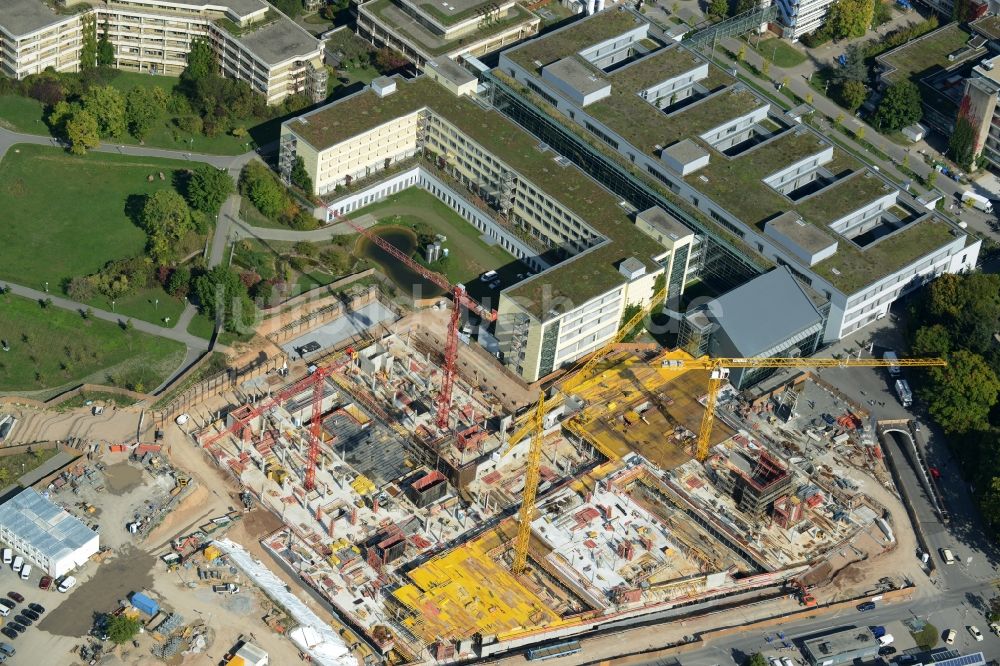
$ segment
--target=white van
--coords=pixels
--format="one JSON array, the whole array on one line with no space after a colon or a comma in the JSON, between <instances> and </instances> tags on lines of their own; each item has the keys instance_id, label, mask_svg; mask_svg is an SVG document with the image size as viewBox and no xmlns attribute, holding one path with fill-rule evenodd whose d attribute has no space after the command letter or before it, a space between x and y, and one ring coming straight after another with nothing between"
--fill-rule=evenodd
<instances>
[{"instance_id":1,"label":"white van","mask_svg":"<svg viewBox=\"0 0 1000 666\"><path fill-rule=\"evenodd\" d=\"M7 564L8 565L12 563L13 559L13 553L12 549L8 548L4 548L2 551L2 560L3 564Z\"/></svg>"},{"instance_id":2,"label":"white van","mask_svg":"<svg viewBox=\"0 0 1000 666\"><path fill-rule=\"evenodd\" d=\"M12 570L19 573L24 563L24 559L20 556L16 556L13 561L12 566Z\"/></svg>"},{"instance_id":3,"label":"white van","mask_svg":"<svg viewBox=\"0 0 1000 666\"><path fill-rule=\"evenodd\" d=\"M72 576L67 576L59 583L57 588L59 592L66 592L75 585L76 579Z\"/></svg>"},{"instance_id":4,"label":"white van","mask_svg":"<svg viewBox=\"0 0 1000 666\"><path fill-rule=\"evenodd\" d=\"M951 550L946 548L941 550L941 554L943 559L946 564L950 565L954 564L956 560Z\"/></svg>"},{"instance_id":5,"label":"white van","mask_svg":"<svg viewBox=\"0 0 1000 666\"><path fill-rule=\"evenodd\" d=\"M10 614L11 610L11 609L4 605L0 604L0 617L6 617Z\"/></svg>"},{"instance_id":6,"label":"white van","mask_svg":"<svg viewBox=\"0 0 1000 666\"><path fill-rule=\"evenodd\" d=\"M20 572L20 578L23 580L27 580L30 576L32 569L32 565L26 563L22 568Z\"/></svg>"}]
</instances>

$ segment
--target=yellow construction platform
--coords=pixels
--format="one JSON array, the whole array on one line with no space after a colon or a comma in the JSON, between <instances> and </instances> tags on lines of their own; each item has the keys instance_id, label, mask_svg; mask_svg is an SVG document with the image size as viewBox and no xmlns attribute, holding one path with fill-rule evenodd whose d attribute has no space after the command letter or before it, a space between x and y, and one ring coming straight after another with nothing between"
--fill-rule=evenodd
<instances>
[{"instance_id":1,"label":"yellow construction platform","mask_svg":"<svg viewBox=\"0 0 1000 666\"><path fill-rule=\"evenodd\" d=\"M464 639L479 633L486 635L498 635L552 625L559 622L559 616L544 606L542 600L526 588L501 564L493 560L489 553L507 540L497 531L490 531L475 540L434 558L408 574L413 583L397 589L393 596L419 614L419 618L404 621L408 629L428 643L441 639Z\"/></svg>"},{"instance_id":2,"label":"yellow construction platform","mask_svg":"<svg viewBox=\"0 0 1000 666\"><path fill-rule=\"evenodd\" d=\"M699 430L705 409L697 400L706 394L709 375L708 370L682 370L660 367L665 359L692 359L685 351L676 350L662 353L649 362L633 352L613 354L600 364L598 373L573 389L572 393L584 399L588 406L583 410L580 420L583 429L598 448L612 452L620 458L633 451L641 455L662 469L671 469L689 460L691 456L681 443L670 438L676 427L680 425L696 435ZM711 441L713 445L730 438L735 433L720 421L715 420ZM653 405L640 416L635 411L637 406L648 401Z\"/></svg>"}]
</instances>

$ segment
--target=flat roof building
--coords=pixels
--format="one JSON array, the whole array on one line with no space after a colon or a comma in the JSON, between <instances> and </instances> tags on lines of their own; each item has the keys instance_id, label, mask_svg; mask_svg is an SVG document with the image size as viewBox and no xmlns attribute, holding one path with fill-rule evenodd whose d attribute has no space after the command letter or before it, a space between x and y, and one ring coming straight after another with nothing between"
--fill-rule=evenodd
<instances>
[{"instance_id":1,"label":"flat roof building","mask_svg":"<svg viewBox=\"0 0 1000 666\"><path fill-rule=\"evenodd\" d=\"M861 627L843 630L820 637L807 639L802 642L802 653L812 666L838 666L842 664L852 664L856 660L877 656L880 645L871 630L866 627Z\"/></svg>"},{"instance_id":2,"label":"flat roof building","mask_svg":"<svg viewBox=\"0 0 1000 666\"><path fill-rule=\"evenodd\" d=\"M541 19L514 0L451 0L447 2L423 2L416 0L371 0L359 5L357 26L360 35L379 45L387 45L399 51L421 69L430 60L445 57L455 58L465 55L483 55L513 44L538 32Z\"/></svg>"},{"instance_id":3,"label":"flat roof building","mask_svg":"<svg viewBox=\"0 0 1000 666\"><path fill-rule=\"evenodd\" d=\"M641 14L620 7L598 13L504 51L492 75L506 99L523 101L516 112L533 107L594 147L585 158L628 165L632 175L683 210L693 210L702 228L732 244L742 255L789 268L796 278L830 303L822 340L831 343L883 317L895 300L942 273L973 269L981 244L944 217L922 208L911 196L807 126L799 124L741 82L681 44L661 42ZM574 76L546 76L554 65L565 72L567 60L573 63Z\"/></svg>"},{"instance_id":4,"label":"flat roof building","mask_svg":"<svg viewBox=\"0 0 1000 666\"><path fill-rule=\"evenodd\" d=\"M430 162L420 161L411 182L432 192L467 219L475 219L511 253L540 272L500 292L496 333L505 363L530 382L599 347L616 333L626 305L648 303L671 250L643 225L637 225L635 210L496 110L486 110L465 96L455 96L425 75L409 82L397 79L394 87L378 86L283 123L280 162L288 166L300 155L311 177L315 194L337 196L337 188L364 178L376 179L382 170L419 155L429 156ZM345 214L360 206L341 197L330 204L331 209ZM439 169L461 186L453 190L434 175ZM464 201L462 191L474 193L484 203L480 207ZM361 201L369 203L379 195L365 195ZM689 265L686 258L676 264L683 270Z\"/></svg>"},{"instance_id":5,"label":"flat roof building","mask_svg":"<svg viewBox=\"0 0 1000 666\"><path fill-rule=\"evenodd\" d=\"M32 488L27 488L0 506L0 539L52 577L62 576L81 566L99 550L99 535L59 506L49 501Z\"/></svg>"},{"instance_id":6,"label":"flat roof building","mask_svg":"<svg viewBox=\"0 0 1000 666\"><path fill-rule=\"evenodd\" d=\"M184 69L192 41L203 40L213 47L222 75L246 81L272 105L295 93L305 93L317 102L326 97L326 71L323 65L323 43L263 0L112 0L91 4L77 0L58 0L48 4L40 0L10 0L0 16L0 72L18 80L51 67L57 71L79 71L84 32L107 34L114 52L114 67L125 71L176 76Z\"/></svg>"}]
</instances>

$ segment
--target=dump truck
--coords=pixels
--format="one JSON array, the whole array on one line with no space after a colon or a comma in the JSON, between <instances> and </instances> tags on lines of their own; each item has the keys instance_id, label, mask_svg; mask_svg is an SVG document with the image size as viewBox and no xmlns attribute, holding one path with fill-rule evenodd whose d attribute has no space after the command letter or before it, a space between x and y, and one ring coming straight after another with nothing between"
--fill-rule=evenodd
<instances>
[{"instance_id":1,"label":"dump truck","mask_svg":"<svg viewBox=\"0 0 1000 666\"><path fill-rule=\"evenodd\" d=\"M213 585L212 588L213 592L235 594L239 592L240 590L239 586L238 586L233 583L224 583L226 584Z\"/></svg>"},{"instance_id":2,"label":"dump truck","mask_svg":"<svg viewBox=\"0 0 1000 666\"><path fill-rule=\"evenodd\" d=\"M961 196L961 200L964 205L973 207L988 214L993 212L992 202L987 197L980 195L966 189Z\"/></svg>"}]
</instances>

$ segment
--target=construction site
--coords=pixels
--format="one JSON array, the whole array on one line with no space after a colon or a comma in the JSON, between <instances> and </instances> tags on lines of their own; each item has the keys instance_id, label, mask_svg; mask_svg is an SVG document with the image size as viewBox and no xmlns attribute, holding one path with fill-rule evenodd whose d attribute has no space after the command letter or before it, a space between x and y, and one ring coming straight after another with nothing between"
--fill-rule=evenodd
<instances>
[{"instance_id":1,"label":"construction site","mask_svg":"<svg viewBox=\"0 0 1000 666\"><path fill-rule=\"evenodd\" d=\"M264 549L329 602L354 638L345 647L396 664L482 657L599 628L614 621L683 608L695 614L700 605L728 598L742 602L797 595L808 606L841 568L896 547L880 498L892 493L890 482L861 416L847 411L831 424L822 419L777 419L790 395L806 390L808 381L750 402L718 378L710 361L674 351L615 344L546 390L546 404L509 412L478 376L466 376L418 335L396 330L320 359L305 378L290 384L278 373L257 384L254 401L231 406L225 416L190 435L242 488L248 506L258 504L280 518L282 527L260 539Z\"/></svg>"}]
</instances>

